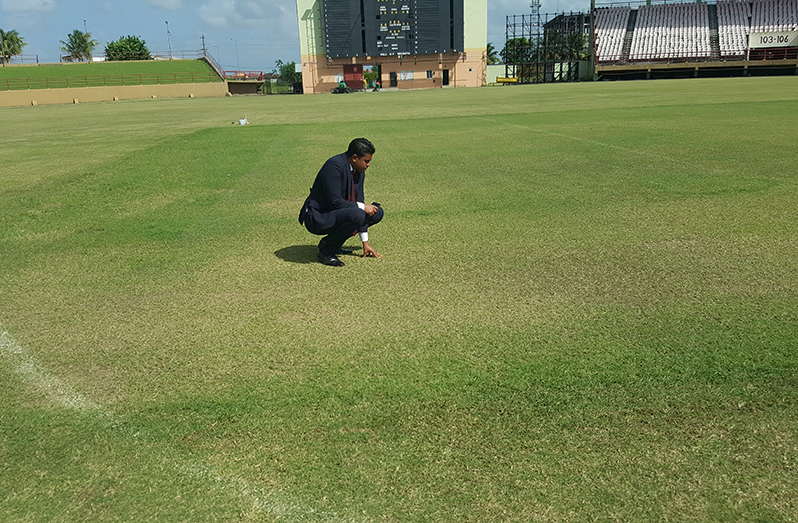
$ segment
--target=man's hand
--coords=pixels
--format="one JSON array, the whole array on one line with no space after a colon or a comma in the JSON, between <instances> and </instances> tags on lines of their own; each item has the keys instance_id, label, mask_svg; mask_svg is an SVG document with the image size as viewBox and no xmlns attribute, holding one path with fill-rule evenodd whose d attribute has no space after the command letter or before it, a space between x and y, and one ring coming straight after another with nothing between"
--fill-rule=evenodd
<instances>
[{"instance_id":1,"label":"man's hand","mask_svg":"<svg viewBox=\"0 0 798 523\"><path fill-rule=\"evenodd\" d=\"M380 258L381 256L380 254L376 253L376 251L370 245L368 242L363 242L363 257L371 257Z\"/></svg>"},{"instance_id":2,"label":"man's hand","mask_svg":"<svg viewBox=\"0 0 798 523\"><path fill-rule=\"evenodd\" d=\"M369 204L364 205L364 210L367 216L372 216L377 212L378 208L377 206Z\"/></svg>"}]
</instances>

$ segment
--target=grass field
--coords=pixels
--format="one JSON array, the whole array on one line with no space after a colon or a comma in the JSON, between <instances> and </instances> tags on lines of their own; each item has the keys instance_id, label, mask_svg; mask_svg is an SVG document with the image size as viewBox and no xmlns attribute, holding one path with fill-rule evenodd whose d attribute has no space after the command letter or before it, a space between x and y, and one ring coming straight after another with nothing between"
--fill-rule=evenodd
<instances>
[{"instance_id":1,"label":"grass field","mask_svg":"<svg viewBox=\"0 0 798 523\"><path fill-rule=\"evenodd\" d=\"M798 77L554 85L333 95L144 101L0 109L4 138L0 158L0 521L351 521L355 522L794 521L798 518L798 108ZM366 180L366 198L383 204L387 216L369 235L381 259L344 258L344 269L315 263L317 239L300 227L295 216L321 163L361 135L378 146ZM246 114L250 126L232 124Z\"/></svg>"},{"instance_id":2,"label":"grass field","mask_svg":"<svg viewBox=\"0 0 798 523\"><path fill-rule=\"evenodd\" d=\"M88 63L51 64L36 66L18 66L0 67L0 91L11 90L130 85L156 85L161 84L221 82L221 79L209 64L200 60L155 60L151 61L127 61Z\"/></svg>"}]
</instances>

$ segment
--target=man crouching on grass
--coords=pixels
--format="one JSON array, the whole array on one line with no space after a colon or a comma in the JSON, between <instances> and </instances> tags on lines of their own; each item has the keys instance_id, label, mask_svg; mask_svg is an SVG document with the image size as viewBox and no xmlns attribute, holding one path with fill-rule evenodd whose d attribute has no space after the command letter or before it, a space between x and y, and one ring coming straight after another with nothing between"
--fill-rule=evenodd
<instances>
[{"instance_id":1,"label":"man crouching on grass","mask_svg":"<svg viewBox=\"0 0 798 523\"><path fill-rule=\"evenodd\" d=\"M337 256L341 254L352 254L352 250L341 247L347 239L358 232L363 245L363 257L380 257L368 242L368 229L382 220L384 213L379 203L364 204L364 177L375 151L374 145L366 138L357 138L350 143L347 152L329 158L324 164L316 177L308 197L305 201L299 215L299 221L313 234L324 236L319 243L318 260L325 265L340 267L345 265Z\"/></svg>"}]
</instances>

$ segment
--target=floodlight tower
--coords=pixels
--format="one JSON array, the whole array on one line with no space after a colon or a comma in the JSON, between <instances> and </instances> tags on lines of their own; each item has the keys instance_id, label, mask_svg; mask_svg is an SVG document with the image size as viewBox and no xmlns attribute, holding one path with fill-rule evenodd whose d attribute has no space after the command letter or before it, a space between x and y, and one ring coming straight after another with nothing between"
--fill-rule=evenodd
<instances>
[{"instance_id":1,"label":"floodlight tower","mask_svg":"<svg viewBox=\"0 0 798 523\"><path fill-rule=\"evenodd\" d=\"M540 16L541 0L531 0L530 7L531 11L529 31L529 40L535 50L535 62L539 64L540 60L541 45L544 43L541 40L541 21Z\"/></svg>"},{"instance_id":2,"label":"floodlight tower","mask_svg":"<svg viewBox=\"0 0 798 523\"><path fill-rule=\"evenodd\" d=\"M170 61L172 58L171 37L171 33L169 29L168 21L165 21L168 39L169 55L169 57Z\"/></svg>"},{"instance_id":3,"label":"floodlight tower","mask_svg":"<svg viewBox=\"0 0 798 523\"><path fill-rule=\"evenodd\" d=\"M531 34L539 35L540 31L540 16L541 0L532 0L530 5L531 13Z\"/></svg>"},{"instance_id":4,"label":"floodlight tower","mask_svg":"<svg viewBox=\"0 0 798 523\"><path fill-rule=\"evenodd\" d=\"M532 0L530 7L533 17L538 17L540 12L541 5L541 1L539 0Z\"/></svg>"}]
</instances>

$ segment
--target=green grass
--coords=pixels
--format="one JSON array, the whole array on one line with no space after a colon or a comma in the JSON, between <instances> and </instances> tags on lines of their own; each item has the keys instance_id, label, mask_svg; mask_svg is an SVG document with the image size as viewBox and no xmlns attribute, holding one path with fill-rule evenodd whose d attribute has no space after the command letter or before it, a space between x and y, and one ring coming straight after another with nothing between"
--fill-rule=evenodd
<instances>
[{"instance_id":1,"label":"green grass","mask_svg":"<svg viewBox=\"0 0 798 523\"><path fill-rule=\"evenodd\" d=\"M88 63L52 64L36 66L18 66L0 67L0 91L7 90L134 85L145 85L218 82L222 80L209 64L201 60L154 60L152 61L131 61Z\"/></svg>"},{"instance_id":2,"label":"green grass","mask_svg":"<svg viewBox=\"0 0 798 523\"><path fill-rule=\"evenodd\" d=\"M784 77L559 85L308 96L144 101L0 109L6 138L0 153L0 330L9 332L0 345L0 519L6 521L794 521L798 510L798 410L798 193L797 162L798 79ZM357 136L368 136L378 148L367 178L366 198L383 203L387 218L371 231L371 241L383 259L345 258L345 269L315 264L315 238L298 225L295 216L321 163ZM251 125L234 125L245 114Z\"/></svg>"}]
</instances>

